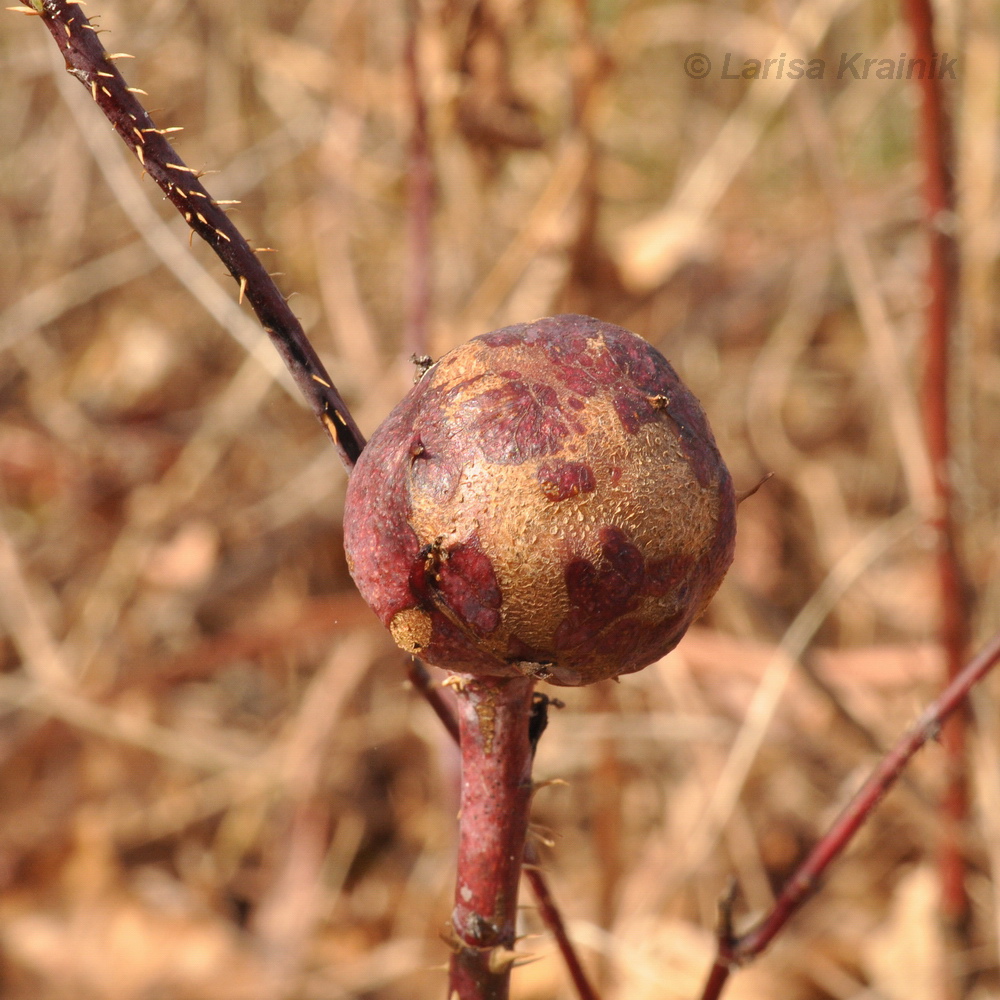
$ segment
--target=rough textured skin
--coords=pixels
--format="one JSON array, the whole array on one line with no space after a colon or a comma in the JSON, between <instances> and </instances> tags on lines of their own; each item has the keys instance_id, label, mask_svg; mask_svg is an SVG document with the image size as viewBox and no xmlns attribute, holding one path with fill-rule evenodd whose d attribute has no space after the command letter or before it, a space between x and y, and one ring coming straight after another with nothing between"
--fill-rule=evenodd
<instances>
[{"instance_id":1,"label":"rough textured skin","mask_svg":"<svg viewBox=\"0 0 1000 1000\"><path fill-rule=\"evenodd\" d=\"M402 648L434 664L465 673L499 676L528 674L562 685L580 685L638 670L671 650L717 589L732 559L735 532L735 502L732 484L700 405L663 357L641 338L619 327L581 316L558 316L485 334L443 356L425 375L374 434L350 478L345 515L345 542L350 569L359 589Z\"/></svg>"}]
</instances>

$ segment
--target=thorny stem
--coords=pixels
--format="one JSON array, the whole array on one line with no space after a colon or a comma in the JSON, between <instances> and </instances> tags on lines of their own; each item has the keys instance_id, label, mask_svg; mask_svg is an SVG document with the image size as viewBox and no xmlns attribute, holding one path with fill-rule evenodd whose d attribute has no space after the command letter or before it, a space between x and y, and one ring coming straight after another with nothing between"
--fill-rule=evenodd
<instances>
[{"instance_id":1,"label":"thorny stem","mask_svg":"<svg viewBox=\"0 0 1000 1000\"><path fill-rule=\"evenodd\" d=\"M580 1000L600 1000L599 994L590 982L568 934L560 912L555 902L544 874L537 866L538 860L537 853L532 843L527 843L524 851L525 875L537 901L542 920L553 935ZM458 721L454 713L434 684L425 667L417 659L411 659L408 671L409 680L430 705L457 744L460 738Z\"/></svg>"},{"instance_id":2,"label":"thorny stem","mask_svg":"<svg viewBox=\"0 0 1000 1000\"><path fill-rule=\"evenodd\" d=\"M765 949L810 895L828 866L843 850L882 798L893 785L910 759L927 741L938 737L945 722L964 704L969 692L1000 659L1000 633L998 633L971 662L950 681L940 696L926 708L914 724L882 759L865 783L786 884L772 909L765 918L746 934L733 939L726 926L729 921L722 919L717 955L702 993L701 1000L718 1000L732 970L751 961Z\"/></svg>"},{"instance_id":3,"label":"thorny stem","mask_svg":"<svg viewBox=\"0 0 1000 1000\"><path fill-rule=\"evenodd\" d=\"M921 102L919 140L924 172L925 225L929 248L927 284L931 296L926 311L925 367L922 396L926 438L932 467L935 508L929 524L935 531L940 595L940 636L946 659L948 680L957 676L967 655L969 610L964 576L958 552L950 464L949 424L950 330L954 315L959 263L958 250L953 230L955 199L952 171L952 136L938 75L930 71L920 76ZM967 707L962 707L942 730L948 772L943 804L943 826L939 859L942 888L942 913L954 953L968 947L971 912L965 885L966 863L962 846L962 832L969 816L966 749ZM917 59L930 69L935 54L933 13L930 0L903 0L904 13L913 34Z\"/></svg>"},{"instance_id":4,"label":"thorny stem","mask_svg":"<svg viewBox=\"0 0 1000 1000\"><path fill-rule=\"evenodd\" d=\"M478 678L462 676L456 686L462 763L458 860L455 902L446 938L453 950L449 979L449 1000L508 1000L510 969L518 957L514 951L518 892L532 793L531 767L534 749L530 735L534 681L529 678Z\"/></svg>"},{"instance_id":5,"label":"thorny stem","mask_svg":"<svg viewBox=\"0 0 1000 1000\"><path fill-rule=\"evenodd\" d=\"M149 174L183 216L192 230L208 243L240 285L240 300L245 295L302 393L331 438L346 468L351 471L366 441L293 312L254 251L198 179L202 173L186 165L165 137L172 130L158 128L135 95L142 92L129 87L114 63L126 53L109 54L100 41L97 31L74 0L32 0L31 7L21 8L42 18L62 53L68 71L87 87L100 109Z\"/></svg>"}]
</instances>

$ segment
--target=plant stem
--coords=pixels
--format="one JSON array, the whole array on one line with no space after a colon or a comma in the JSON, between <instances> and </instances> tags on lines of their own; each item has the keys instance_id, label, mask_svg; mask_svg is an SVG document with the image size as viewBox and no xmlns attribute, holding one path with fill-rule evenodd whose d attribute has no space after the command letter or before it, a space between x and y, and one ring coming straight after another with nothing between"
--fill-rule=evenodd
<instances>
[{"instance_id":1,"label":"plant stem","mask_svg":"<svg viewBox=\"0 0 1000 1000\"><path fill-rule=\"evenodd\" d=\"M537 867L538 861L537 851L531 842L525 844L524 858L526 878L538 903L539 911L543 921L553 935L580 1000L600 1000L599 994L590 982L568 934L560 911L543 872ZM409 679L418 692L424 697L456 743L460 740L458 719L435 685L426 669L420 661L411 658L408 670Z\"/></svg>"},{"instance_id":2,"label":"plant stem","mask_svg":"<svg viewBox=\"0 0 1000 1000\"><path fill-rule=\"evenodd\" d=\"M771 911L749 932L737 938L730 936L725 912L719 937L718 953L701 996L701 1000L717 1000L732 970L751 961L765 949L815 889L819 879L829 865L842 851L897 779L913 755L930 739L938 737L945 722L964 704L969 692L1000 660L1000 632L983 649L947 686L940 696L925 709L914 724L882 759L865 783L786 884Z\"/></svg>"},{"instance_id":3,"label":"plant stem","mask_svg":"<svg viewBox=\"0 0 1000 1000\"><path fill-rule=\"evenodd\" d=\"M924 171L924 212L929 255L926 283L931 296L926 309L925 364L922 398L926 437L932 468L935 509L928 523L935 533L940 607L940 639L946 658L948 681L958 675L967 654L969 612L964 574L958 552L950 462L950 424L949 387L951 368L951 333L958 280L959 256L953 229L955 198L952 168L952 135L940 82L934 71L919 75L921 98L919 145ZM947 778L942 804L942 832L939 853L943 917L950 939L952 955L969 947L971 910L965 885L966 863L963 847L963 832L969 813L966 752L967 706L962 706L946 724L940 737L946 753ZM933 11L929 0L903 0L904 14L913 35L916 58L929 68L935 55ZM963 993L953 977L950 993Z\"/></svg>"},{"instance_id":4,"label":"plant stem","mask_svg":"<svg viewBox=\"0 0 1000 1000\"><path fill-rule=\"evenodd\" d=\"M456 685L462 765L459 847L455 900L451 921L450 943L453 949L449 980L449 1000L507 1000L510 970L513 964L518 890L528 824L532 787L531 772L533 748L529 733L534 682L531 678L461 678L462 684Z\"/></svg>"},{"instance_id":5,"label":"plant stem","mask_svg":"<svg viewBox=\"0 0 1000 1000\"><path fill-rule=\"evenodd\" d=\"M525 876L537 901L540 913L543 920L552 933L566 966L580 1000L601 1000L591 984L570 940L559 910L551 894L548 884L541 871L537 869L538 858L534 845L529 842L526 846L525 857L528 867L525 868Z\"/></svg>"},{"instance_id":6,"label":"plant stem","mask_svg":"<svg viewBox=\"0 0 1000 1000\"><path fill-rule=\"evenodd\" d=\"M190 228L206 241L240 285L240 301L245 296L281 356L301 392L328 433L349 472L366 442L299 322L260 260L220 204L211 197L199 180L203 173L184 164L165 136L174 129L159 129L116 67L115 60L126 56L122 53L108 54L82 8L68 0L45 0L38 12L59 48L69 71L86 87L119 136L134 153L145 170L184 217Z\"/></svg>"}]
</instances>

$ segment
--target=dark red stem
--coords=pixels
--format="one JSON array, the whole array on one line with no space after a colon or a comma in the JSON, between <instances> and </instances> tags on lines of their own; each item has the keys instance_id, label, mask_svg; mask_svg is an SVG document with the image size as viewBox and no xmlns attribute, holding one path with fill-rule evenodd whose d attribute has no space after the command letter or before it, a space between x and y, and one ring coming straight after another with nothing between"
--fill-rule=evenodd
<instances>
[{"instance_id":1,"label":"dark red stem","mask_svg":"<svg viewBox=\"0 0 1000 1000\"><path fill-rule=\"evenodd\" d=\"M454 712L445 700L426 669L420 661L411 658L408 667L408 674L409 680L430 705L456 744L460 741L459 724Z\"/></svg>"},{"instance_id":2,"label":"dark red stem","mask_svg":"<svg viewBox=\"0 0 1000 1000\"><path fill-rule=\"evenodd\" d=\"M914 38L915 57L929 69L919 77L921 97L919 145L924 171L925 226L930 250L926 282L931 296L926 311L925 367L922 396L926 438L932 467L935 507L929 522L936 535L936 556L940 595L940 640L945 653L948 679L956 677L967 655L969 610L965 582L958 551L950 461L949 427L950 335L956 301L959 260L954 232L955 200L952 165L952 134L938 73L930 70L936 63L933 14L930 0L904 0L904 11ZM968 947L970 906L965 884L966 864L963 848L963 832L969 813L966 749L967 708L957 711L942 732L948 771L943 803L943 827L940 848L943 916L956 948Z\"/></svg>"},{"instance_id":3,"label":"dark red stem","mask_svg":"<svg viewBox=\"0 0 1000 1000\"><path fill-rule=\"evenodd\" d=\"M218 203L208 193L199 180L201 173L184 163L126 83L81 7L69 0L44 0L40 14L66 61L67 70L86 87L109 122L193 230L207 242L239 283L241 300L244 294L306 399L329 434L347 470L352 469L366 442L293 312L258 257Z\"/></svg>"},{"instance_id":4,"label":"dark red stem","mask_svg":"<svg viewBox=\"0 0 1000 1000\"><path fill-rule=\"evenodd\" d=\"M575 987L580 1000L600 1000L600 996L590 982L571 941L544 874L537 868L538 860L537 853L532 843L526 843L524 856L526 877L538 903L539 911L543 921L553 935ZM423 664L412 658L408 670L409 680L428 702L456 743L459 743L459 726L455 714L438 689Z\"/></svg>"},{"instance_id":5,"label":"dark red stem","mask_svg":"<svg viewBox=\"0 0 1000 1000\"><path fill-rule=\"evenodd\" d=\"M1000 632L981 652L950 681L940 696L925 709L916 722L886 755L838 818L817 844L783 889L770 913L749 932L738 938L731 938L728 933L720 934L718 954L702 993L702 1000L717 1000L732 969L747 963L761 953L811 894L827 867L842 851L898 777L913 755L929 740L938 736L947 720L964 705L969 692L1000 659Z\"/></svg>"},{"instance_id":6,"label":"dark red stem","mask_svg":"<svg viewBox=\"0 0 1000 1000\"><path fill-rule=\"evenodd\" d=\"M458 866L450 938L453 950L449 980L449 1000L508 1000L510 970L513 963L518 890L532 794L531 770L533 749L529 734L534 682L531 678L462 678L462 685L456 685L462 764Z\"/></svg>"},{"instance_id":7,"label":"dark red stem","mask_svg":"<svg viewBox=\"0 0 1000 1000\"><path fill-rule=\"evenodd\" d=\"M525 853L525 874L537 902L541 917L553 935L580 1000L601 1000L592 986L569 938L559 910L556 905L543 874L535 867L538 862L537 852L532 844L527 843Z\"/></svg>"}]
</instances>

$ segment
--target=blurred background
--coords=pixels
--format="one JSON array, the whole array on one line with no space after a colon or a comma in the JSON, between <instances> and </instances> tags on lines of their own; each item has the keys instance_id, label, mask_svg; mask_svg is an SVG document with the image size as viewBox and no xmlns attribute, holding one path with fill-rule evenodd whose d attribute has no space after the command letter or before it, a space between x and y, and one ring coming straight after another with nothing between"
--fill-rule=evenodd
<instances>
[{"instance_id":1,"label":"blurred background","mask_svg":"<svg viewBox=\"0 0 1000 1000\"><path fill-rule=\"evenodd\" d=\"M842 71L841 59L909 59L913 44L896 4L873 0L659 3L642 0L243 0L90 0L109 50L135 54L118 64L163 127L183 126L176 147L217 198L242 200L234 220L273 259L277 278L367 434L409 388L414 349L434 355L488 329L558 311L584 312L630 327L661 349L704 404L739 490L775 476L740 507L737 561L708 613L672 655L621 683L561 691L537 759L536 777L567 780L536 794L534 835L569 929L606 1000L693 999L711 957L717 898L735 877L738 927L758 915L878 757L940 685L936 583L928 534L918 393L926 293L914 82ZM186 229L63 66L39 20L4 13L0 44L0 990L5 998L379 998L442 998L457 808L457 755L430 709L405 683L405 661L354 592L342 554L343 470L218 261ZM733 998L938 998L944 947L936 916L941 748L929 747L768 955L730 983ZM953 372L956 512L972 597L974 646L997 628L1000 369L994 329L1000 27L985 0L938 4L938 48L957 61L942 83L955 118L958 213L941 221L959 235L963 264ZM977 998L999 995L1000 731L989 681L977 697L967 844L973 933L959 960ZM538 959L513 973L516 1000L566 1000L574 994L525 886L522 949ZM414 124L425 107L434 204L414 193ZM419 272L431 270L428 334L419 335ZM824 61L811 78L791 79L792 59ZM782 57L765 79L746 62Z\"/></svg>"}]
</instances>

